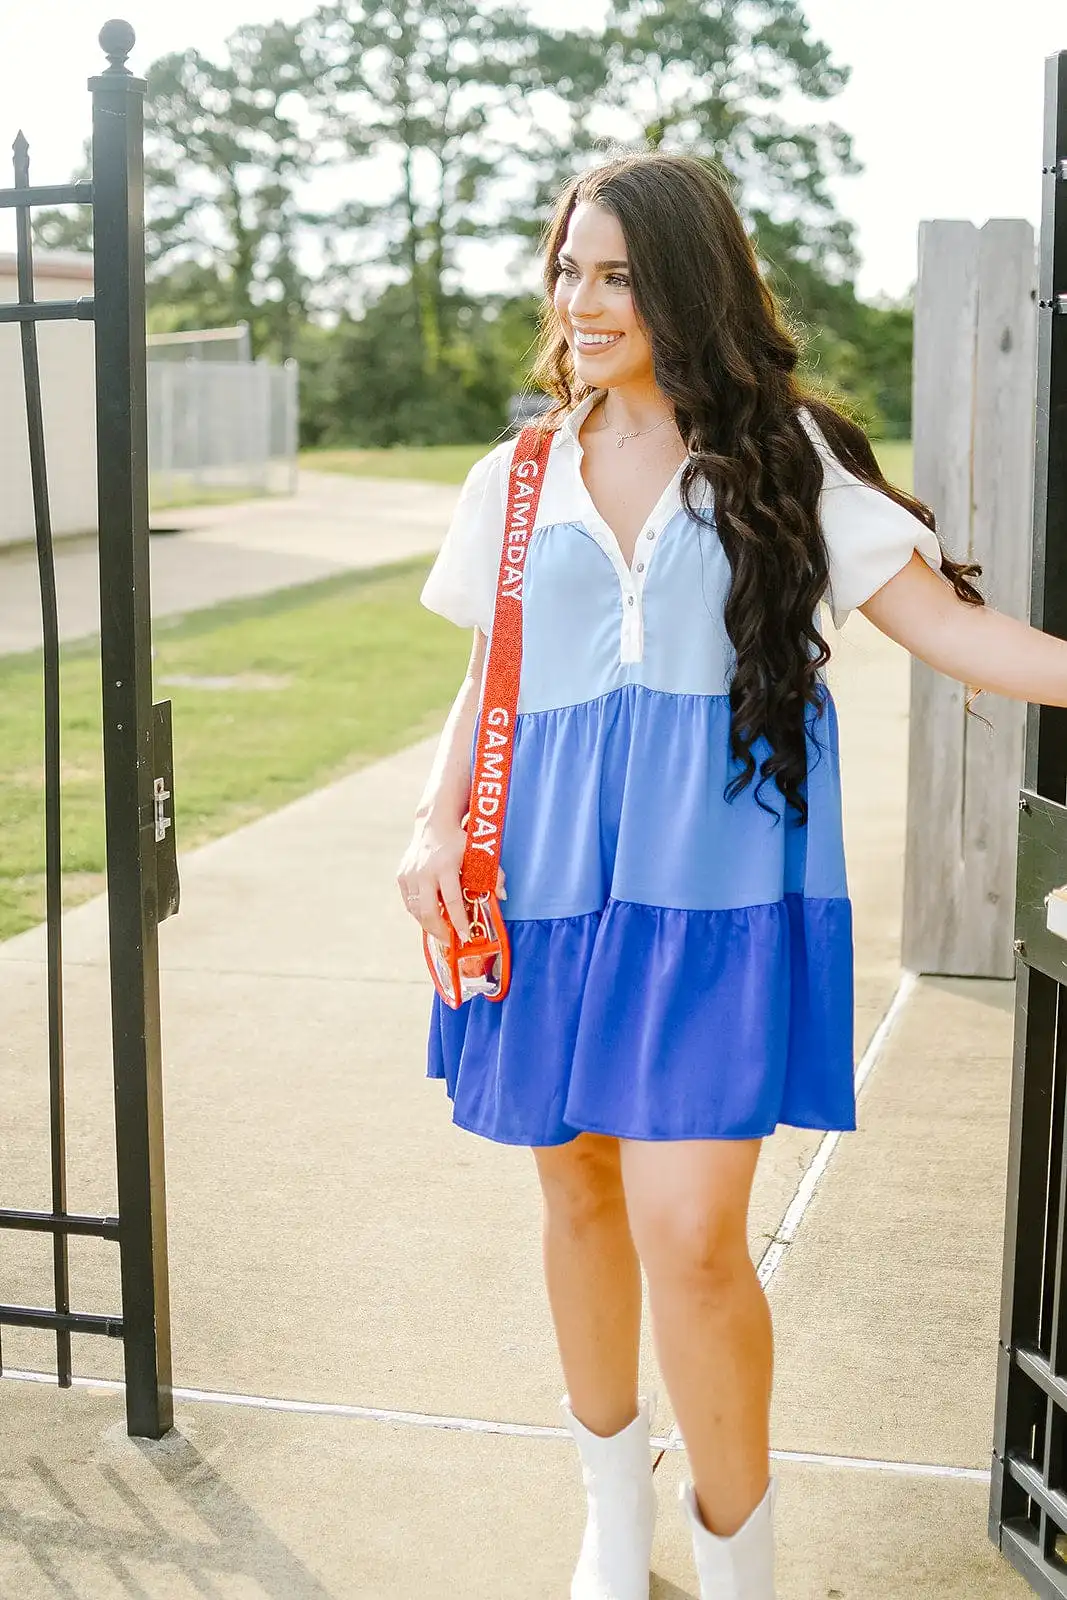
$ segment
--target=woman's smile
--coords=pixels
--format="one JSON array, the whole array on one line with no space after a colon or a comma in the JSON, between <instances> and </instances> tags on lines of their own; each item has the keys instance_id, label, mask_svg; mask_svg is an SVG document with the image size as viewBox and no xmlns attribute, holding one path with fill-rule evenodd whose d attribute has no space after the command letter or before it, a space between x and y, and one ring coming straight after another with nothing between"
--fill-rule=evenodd
<instances>
[{"instance_id":1,"label":"woman's smile","mask_svg":"<svg viewBox=\"0 0 1067 1600\"><path fill-rule=\"evenodd\" d=\"M621 333L608 333L587 331L575 328L574 333L576 347L583 352L600 350L610 348L616 344L625 336Z\"/></svg>"}]
</instances>

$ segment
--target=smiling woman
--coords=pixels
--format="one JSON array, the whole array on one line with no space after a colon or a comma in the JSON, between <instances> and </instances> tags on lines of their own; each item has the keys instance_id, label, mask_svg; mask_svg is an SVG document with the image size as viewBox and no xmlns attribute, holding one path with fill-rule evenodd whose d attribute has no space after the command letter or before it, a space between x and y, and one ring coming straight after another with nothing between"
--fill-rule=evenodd
<instances>
[{"instance_id":1,"label":"smiling woman","mask_svg":"<svg viewBox=\"0 0 1067 1600\"><path fill-rule=\"evenodd\" d=\"M929 509L886 482L863 431L797 381L797 353L721 173L699 159L658 153L620 158L573 179L546 230L542 348L533 380L553 399L535 444L505 442L472 468L422 597L427 607L474 631L470 664L439 747L397 879L409 910L427 933L465 937L462 868L480 697L510 630L496 625L506 506L537 467L540 496L524 536L517 707L507 718L509 783L500 854L512 975L507 993L432 1008L427 1075L445 1082L456 1124L487 1139L531 1147L545 1202L545 1276L567 1387L561 1408L579 1448L590 1510L572 1594L647 1600L655 1504L649 1457L649 1411L637 1391L643 1265L661 1362L693 1474L682 1490L703 1597L773 1600L773 1501L768 1449L772 1351L770 1313L747 1249L747 1209L761 1141L780 1125L847 1132L855 1128L852 918L843 842L839 749L821 602L839 628L854 607L943 670L1017 694L1036 691L1067 703L1067 645L984 609L970 567L944 555ZM502 728L495 698L485 719Z\"/></svg>"}]
</instances>

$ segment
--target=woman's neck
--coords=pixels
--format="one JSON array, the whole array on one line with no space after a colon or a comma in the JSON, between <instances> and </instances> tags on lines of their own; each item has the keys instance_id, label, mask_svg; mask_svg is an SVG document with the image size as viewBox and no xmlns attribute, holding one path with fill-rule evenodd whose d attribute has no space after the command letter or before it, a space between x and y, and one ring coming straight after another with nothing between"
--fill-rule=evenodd
<instances>
[{"instance_id":1,"label":"woman's neck","mask_svg":"<svg viewBox=\"0 0 1067 1600\"><path fill-rule=\"evenodd\" d=\"M606 391L598 407L602 425L618 433L642 432L655 426L673 415L673 409L669 400L656 385L644 382L614 387Z\"/></svg>"}]
</instances>

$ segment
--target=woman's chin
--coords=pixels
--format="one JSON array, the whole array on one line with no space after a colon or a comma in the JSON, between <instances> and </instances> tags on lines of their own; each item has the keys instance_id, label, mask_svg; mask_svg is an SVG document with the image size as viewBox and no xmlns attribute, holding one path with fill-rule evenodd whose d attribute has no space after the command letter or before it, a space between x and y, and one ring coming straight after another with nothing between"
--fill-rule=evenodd
<instances>
[{"instance_id":1,"label":"woman's chin","mask_svg":"<svg viewBox=\"0 0 1067 1600\"><path fill-rule=\"evenodd\" d=\"M575 372L583 381L594 387L608 388L618 383L617 364L607 357L587 356L576 351L574 358Z\"/></svg>"}]
</instances>

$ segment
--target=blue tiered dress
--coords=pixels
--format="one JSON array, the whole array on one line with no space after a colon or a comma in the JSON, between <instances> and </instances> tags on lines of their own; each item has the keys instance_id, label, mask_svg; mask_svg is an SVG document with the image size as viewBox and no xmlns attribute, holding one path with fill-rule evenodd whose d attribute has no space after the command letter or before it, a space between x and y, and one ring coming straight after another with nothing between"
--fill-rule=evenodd
<instances>
[{"instance_id":1,"label":"blue tiered dress","mask_svg":"<svg viewBox=\"0 0 1067 1600\"><path fill-rule=\"evenodd\" d=\"M567 1143L583 1130L639 1139L748 1138L769 1135L779 1122L818 1130L855 1128L852 917L843 851L837 721L830 689L821 681L821 711L808 708L807 824L799 827L772 781L761 792L780 820L757 805L754 782L730 803L723 792L736 769L729 750L731 646L723 620L731 573L717 534L709 489L695 518L681 504L680 469L645 523L629 567L581 478L579 428L599 396L593 393L570 414L554 439L526 564L522 669L512 777L501 853L513 963L510 993L498 1004L478 996L455 1012L433 996L427 1077L445 1079L456 1124L495 1141L534 1146ZM825 463L820 516L831 557L829 600L836 626L906 564L915 548L938 571L939 542L916 518L842 468L808 413L801 416ZM422 595L423 605L461 625L491 631L513 440L474 465ZM752 749L758 765L770 747L761 740Z\"/></svg>"}]
</instances>

